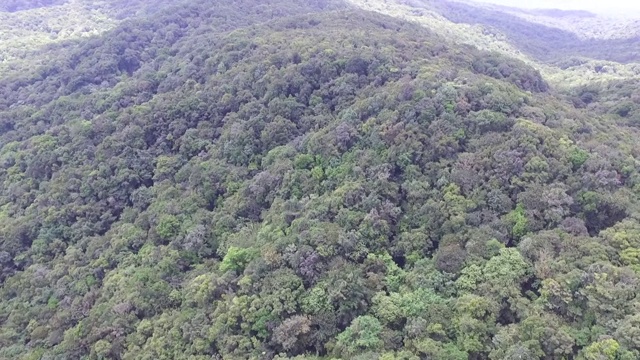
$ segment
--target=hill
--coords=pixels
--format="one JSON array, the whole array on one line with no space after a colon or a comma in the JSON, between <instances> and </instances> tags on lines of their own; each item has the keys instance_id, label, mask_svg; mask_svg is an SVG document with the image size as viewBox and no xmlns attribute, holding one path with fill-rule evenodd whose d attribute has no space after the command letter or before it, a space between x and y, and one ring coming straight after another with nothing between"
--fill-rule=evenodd
<instances>
[{"instance_id":1,"label":"hill","mask_svg":"<svg viewBox=\"0 0 640 360\"><path fill-rule=\"evenodd\" d=\"M640 65L638 61L638 28L636 20L574 17L567 19L552 18L521 10L467 1L463 2L442 0L427 1L419 0L346 0L351 4L359 8L403 19L423 25L443 36L456 42L469 44L484 50L494 51L523 61L537 69L558 89L567 89L597 81L623 80L640 77ZM598 29L610 35L602 36L593 33L593 29Z\"/></svg>"},{"instance_id":2,"label":"hill","mask_svg":"<svg viewBox=\"0 0 640 360\"><path fill-rule=\"evenodd\" d=\"M47 7L64 4L68 0L42 0L38 1L24 0L8 0L0 4L0 11L7 12L15 12L20 11L37 8Z\"/></svg>"},{"instance_id":3,"label":"hill","mask_svg":"<svg viewBox=\"0 0 640 360\"><path fill-rule=\"evenodd\" d=\"M518 48L534 58L543 61L562 59L571 56L579 56L591 59L614 61L621 63L640 62L640 21L625 20L622 24L636 23L635 32L622 26L626 31L606 33L608 29L616 28L597 22L604 20L594 15L590 17L578 16L553 16L548 16L549 12L539 11L519 11L515 9L452 1L442 0L431 2L425 2L449 20L455 23L476 24L490 27L506 35L510 42ZM600 29L601 33L594 33L594 29Z\"/></svg>"},{"instance_id":4,"label":"hill","mask_svg":"<svg viewBox=\"0 0 640 360\"><path fill-rule=\"evenodd\" d=\"M125 19L97 36L65 40L43 61L47 47L33 49L33 66L8 69L0 82L0 358L23 359L549 359L632 359L640 357L638 307L640 261L638 111L640 99L634 79L589 84L561 94L526 62L463 44L435 29L334 1L271 0L207 1L163 5Z\"/></svg>"},{"instance_id":5,"label":"hill","mask_svg":"<svg viewBox=\"0 0 640 360\"><path fill-rule=\"evenodd\" d=\"M150 15L159 9L165 8L173 2L168 0L159 0L152 3L141 0L113 0L105 1L83 0L3 0L0 7L0 77L10 71L23 72L31 68L44 65L51 59L55 59L75 45L75 40L98 36L114 28L130 17L142 18Z\"/></svg>"}]
</instances>

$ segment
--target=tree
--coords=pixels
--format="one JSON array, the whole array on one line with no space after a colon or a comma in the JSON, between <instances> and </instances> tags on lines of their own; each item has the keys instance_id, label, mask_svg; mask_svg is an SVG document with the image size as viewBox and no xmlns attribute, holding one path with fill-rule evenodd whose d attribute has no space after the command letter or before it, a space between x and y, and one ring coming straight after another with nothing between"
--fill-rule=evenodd
<instances>
[{"instance_id":1,"label":"tree","mask_svg":"<svg viewBox=\"0 0 640 360\"><path fill-rule=\"evenodd\" d=\"M247 265L256 255L256 253L253 249L239 248L232 245L228 250L221 263L220 264L220 270L224 272L232 270L232 271L241 272Z\"/></svg>"},{"instance_id":2,"label":"tree","mask_svg":"<svg viewBox=\"0 0 640 360\"><path fill-rule=\"evenodd\" d=\"M281 345L284 350L290 353L302 353L306 347L302 340L304 336L311 331L311 322L309 318L305 316L294 316L288 319L287 319L274 330L273 336L275 341Z\"/></svg>"},{"instance_id":3,"label":"tree","mask_svg":"<svg viewBox=\"0 0 640 360\"><path fill-rule=\"evenodd\" d=\"M383 329L381 324L376 318L367 315L358 317L353 320L350 326L346 328L344 332L340 333L337 338L336 349L336 354L341 356L350 357L363 352L380 350L384 346L380 336Z\"/></svg>"}]
</instances>

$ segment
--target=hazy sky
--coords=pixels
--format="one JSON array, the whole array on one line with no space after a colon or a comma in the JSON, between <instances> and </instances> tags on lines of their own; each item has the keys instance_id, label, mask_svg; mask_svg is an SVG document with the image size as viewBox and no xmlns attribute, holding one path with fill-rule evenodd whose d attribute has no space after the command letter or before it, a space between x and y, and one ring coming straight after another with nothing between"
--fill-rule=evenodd
<instances>
[{"instance_id":1,"label":"hazy sky","mask_svg":"<svg viewBox=\"0 0 640 360\"><path fill-rule=\"evenodd\" d=\"M525 8L546 8L569 9L578 9L602 12L620 12L631 11L640 13L640 1L634 0L476 0L480 1L493 3L510 6Z\"/></svg>"}]
</instances>

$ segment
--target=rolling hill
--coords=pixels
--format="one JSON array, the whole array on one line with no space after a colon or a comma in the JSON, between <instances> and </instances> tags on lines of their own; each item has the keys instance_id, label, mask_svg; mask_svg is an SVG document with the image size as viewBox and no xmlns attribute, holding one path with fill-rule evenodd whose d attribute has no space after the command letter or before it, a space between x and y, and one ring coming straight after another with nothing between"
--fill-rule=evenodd
<instances>
[{"instance_id":1,"label":"rolling hill","mask_svg":"<svg viewBox=\"0 0 640 360\"><path fill-rule=\"evenodd\" d=\"M611 52L609 61L584 44L540 58L536 52L557 51L568 38L527 48L517 38L538 27L515 15L504 28L489 20L498 35L480 32L488 23L471 24L462 4L304 0L144 2L70 0L63 3L23 2L5 7L2 16L16 21L12 41L30 43L18 21L34 23L48 11L52 19L82 8L104 21L105 27L28 46L27 56L13 56L0 74L0 359L634 359L639 357L640 227L640 147L640 94L631 63L616 62L617 75L601 71L562 87L558 73L576 80L578 69L562 68L556 62L575 56L611 64L632 52ZM602 39L617 50L617 40ZM77 17L62 25L73 29ZM3 55L15 51L2 43Z\"/></svg>"},{"instance_id":2,"label":"rolling hill","mask_svg":"<svg viewBox=\"0 0 640 360\"><path fill-rule=\"evenodd\" d=\"M420 24L455 42L469 44L484 50L495 52L521 60L540 71L559 91L593 83L640 78L640 58L637 20L583 17L583 16L560 19L525 11L468 1L464 2L444 0L346 0L352 5L365 10L372 11ZM609 35L595 36L592 29L599 29Z\"/></svg>"}]
</instances>

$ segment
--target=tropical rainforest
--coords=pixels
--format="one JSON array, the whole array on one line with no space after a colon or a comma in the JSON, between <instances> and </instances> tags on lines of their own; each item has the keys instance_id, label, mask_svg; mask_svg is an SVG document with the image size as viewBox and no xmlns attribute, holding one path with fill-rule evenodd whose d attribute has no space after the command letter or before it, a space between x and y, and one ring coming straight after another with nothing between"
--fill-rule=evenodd
<instances>
[{"instance_id":1,"label":"tropical rainforest","mask_svg":"<svg viewBox=\"0 0 640 360\"><path fill-rule=\"evenodd\" d=\"M0 6L0 101L0 359L265 359L455 360L502 359L632 360L640 358L640 58L635 40L597 40L622 52L609 54L587 42L565 47L577 35L518 17L451 2L341 1L337 0L69 1L11 0ZM459 39L486 39L487 29L476 25L489 26L505 51L494 51ZM425 10L437 15L418 22L410 19ZM556 80L566 73L571 86ZM523 52L510 57L512 47Z\"/></svg>"}]
</instances>

